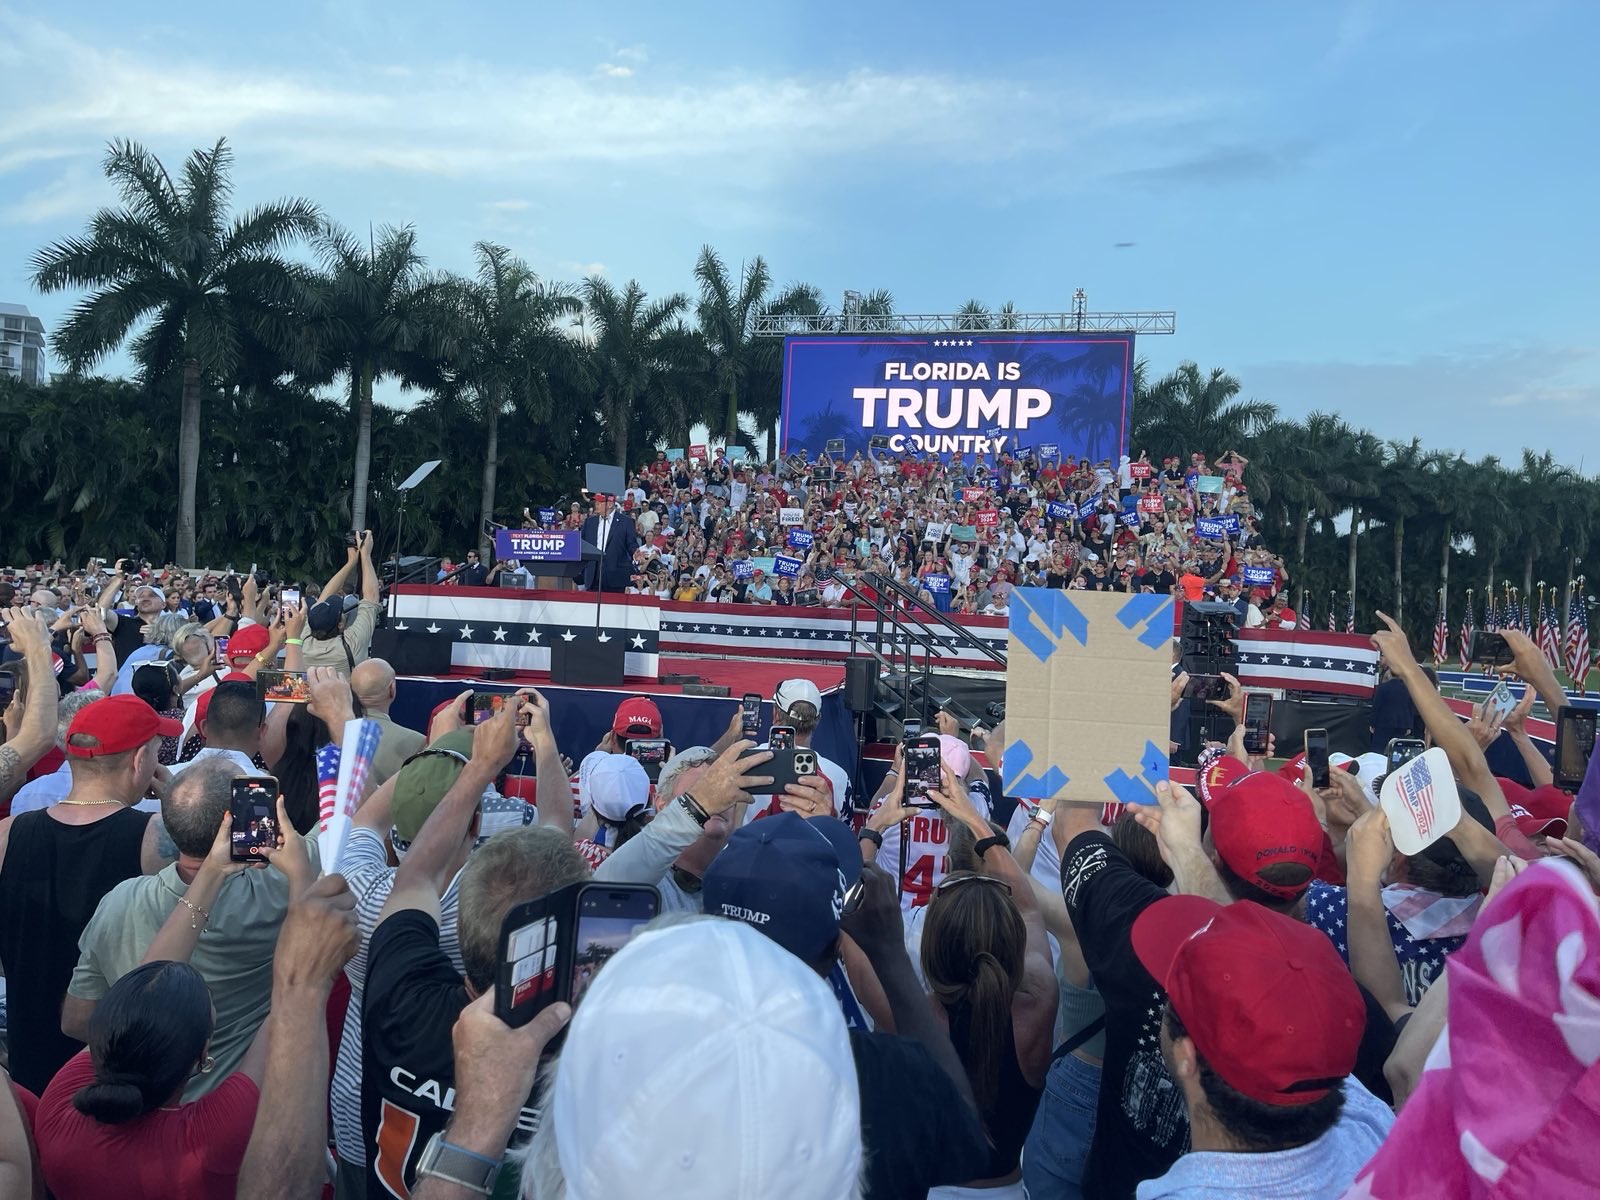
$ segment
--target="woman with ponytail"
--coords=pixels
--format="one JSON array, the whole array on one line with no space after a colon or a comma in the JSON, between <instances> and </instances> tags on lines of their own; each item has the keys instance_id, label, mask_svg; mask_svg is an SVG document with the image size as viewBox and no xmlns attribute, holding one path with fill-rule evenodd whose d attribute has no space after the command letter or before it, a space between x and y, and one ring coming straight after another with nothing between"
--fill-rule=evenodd
<instances>
[{"instance_id":1,"label":"woman with ponytail","mask_svg":"<svg viewBox=\"0 0 1600 1200\"><path fill-rule=\"evenodd\" d=\"M235 1071L213 1089L187 1105L182 1099L189 1080L216 1069L208 1050L216 1017L207 983L189 961L224 882L242 870L263 868L230 861L230 823L224 811L209 854L183 894L172 892L172 909L139 965L117 979L95 1005L87 1023L87 1047L62 1066L41 1097L34 1125L41 1175L55 1200L172 1200L190 1197L231 1200L254 1122L273 1021L264 1021ZM211 767L203 763L190 770L197 780ZM288 821L281 796L278 807L280 822ZM281 849L262 852L267 859L282 853Z\"/></svg>"},{"instance_id":2,"label":"woman with ponytail","mask_svg":"<svg viewBox=\"0 0 1600 1200\"><path fill-rule=\"evenodd\" d=\"M1020 1156L1040 1100L1049 1065L1058 992L1044 925L1027 878L1011 855L1004 834L996 835L967 796L965 785L946 768L943 789L929 794L948 822L965 826L973 835L980 870L950 873L935 887L928 905L921 940L921 965L937 1011L947 1022L951 1039L967 1071L991 1145L990 1163L984 1177L961 1187L941 1187L929 1191L929 1200L981 1197L985 1200L1022 1200L1026 1195L1021 1179Z\"/></svg>"}]
</instances>

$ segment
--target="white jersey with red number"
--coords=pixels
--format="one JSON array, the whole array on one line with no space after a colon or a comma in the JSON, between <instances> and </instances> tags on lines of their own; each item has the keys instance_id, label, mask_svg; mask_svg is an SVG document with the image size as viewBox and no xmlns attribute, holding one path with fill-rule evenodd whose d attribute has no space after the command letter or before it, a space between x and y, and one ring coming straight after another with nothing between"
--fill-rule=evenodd
<instances>
[{"instance_id":1,"label":"white jersey with red number","mask_svg":"<svg viewBox=\"0 0 1600 1200\"><path fill-rule=\"evenodd\" d=\"M909 828L906 868L900 887L902 909L909 909L927 904L934 888L949 872L948 849L948 831L943 814L937 809L921 810L902 826L894 826L884 831L883 843L877 854L877 863L892 875L899 875L901 828ZM980 814L989 819L993 812L987 783L969 783L969 795Z\"/></svg>"}]
</instances>

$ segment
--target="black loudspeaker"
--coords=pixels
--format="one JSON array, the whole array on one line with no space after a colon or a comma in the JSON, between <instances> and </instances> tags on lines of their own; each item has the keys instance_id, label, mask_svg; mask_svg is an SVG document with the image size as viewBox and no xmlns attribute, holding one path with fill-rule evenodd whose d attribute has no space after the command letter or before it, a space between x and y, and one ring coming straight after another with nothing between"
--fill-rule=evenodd
<instances>
[{"instance_id":1,"label":"black loudspeaker","mask_svg":"<svg viewBox=\"0 0 1600 1200\"><path fill-rule=\"evenodd\" d=\"M847 660L844 688L844 695L847 708L853 713L864 713L872 711L877 681L877 663L872 658L854 657Z\"/></svg>"},{"instance_id":2,"label":"black loudspeaker","mask_svg":"<svg viewBox=\"0 0 1600 1200\"><path fill-rule=\"evenodd\" d=\"M625 639L613 638L607 642L586 640L569 643L556 639L552 645L550 673L552 683L582 686L621 687L624 680Z\"/></svg>"},{"instance_id":3,"label":"black loudspeaker","mask_svg":"<svg viewBox=\"0 0 1600 1200\"><path fill-rule=\"evenodd\" d=\"M1218 602L1197 602L1184 605L1180 638L1181 668L1192 675L1205 674L1235 673L1236 648L1234 643L1238 622L1238 612L1232 605Z\"/></svg>"},{"instance_id":4,"label":"black loudspeaker","mask_svg":"<svg viewBox=\"0 0 1600 1200\"><path fill-rule=\"evenodd\" d=\"M386 659L398 675L422 675L441 676L450 674L452 642L448 636L431 635L419 630L400 631L390 626L374 630L370 650L371 657Z\"/></svg>"},{"instance_id":5,"label":"black loudspeaker","mask_svg":"<svg viewBox=\"0 0 1600 1200\"><path fill-rule=\"evenodd\" d=\"M731 693L730 686L724 685L705 684L696 682L682 685L683 695L706 697L728 697Z\"/></svg>"}]
</instances>

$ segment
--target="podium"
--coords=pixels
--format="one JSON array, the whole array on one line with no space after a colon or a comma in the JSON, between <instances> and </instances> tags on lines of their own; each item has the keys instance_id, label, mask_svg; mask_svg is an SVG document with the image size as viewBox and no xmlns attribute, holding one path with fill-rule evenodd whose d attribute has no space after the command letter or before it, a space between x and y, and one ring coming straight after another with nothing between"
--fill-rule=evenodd
<instances>
[{"instance_id":1,"label":"podium","mask_svg":"<svg viewBox=\"0 0 1600 1200\"><path fill-rule=\"evenodd\" d=\"M595 687L622 687L625 675L626 642L618 637L604 643L588 638L569 642L557 640L550 647L550 679L553 684ZM570 580L573 587L580 580L588 563L599 563L603 554L592 542L580 539L580 558L568 561L537 561L537 575ZM595 628L600 628L603 599L603 586L597 569L597 587L595 593Z\"/></svg>"}]
</instances>

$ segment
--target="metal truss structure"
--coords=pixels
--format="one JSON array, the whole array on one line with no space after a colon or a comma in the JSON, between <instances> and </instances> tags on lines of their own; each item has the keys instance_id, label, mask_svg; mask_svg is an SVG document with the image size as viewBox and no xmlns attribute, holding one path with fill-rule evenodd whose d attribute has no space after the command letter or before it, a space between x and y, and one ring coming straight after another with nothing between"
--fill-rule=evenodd
<instances>
[{"instance_id":1,"label":"metal truss structure","mask_svg":"<svg viewBox=\"0 0 1600 1200\"><path fill-rule=\"evenodd\" d=\"M1033 313L1005 312L977 315L969 313L917 314L896 313L884 314L853 312L808 315L758 314L754 330L756 336L836 335L870 333L893 334L1015 332L1126 333L1145 335L1175 333L1176 313L1170 311L1089 312L1080 310L1069 312Z\"/></svg>"}]
</instances>

